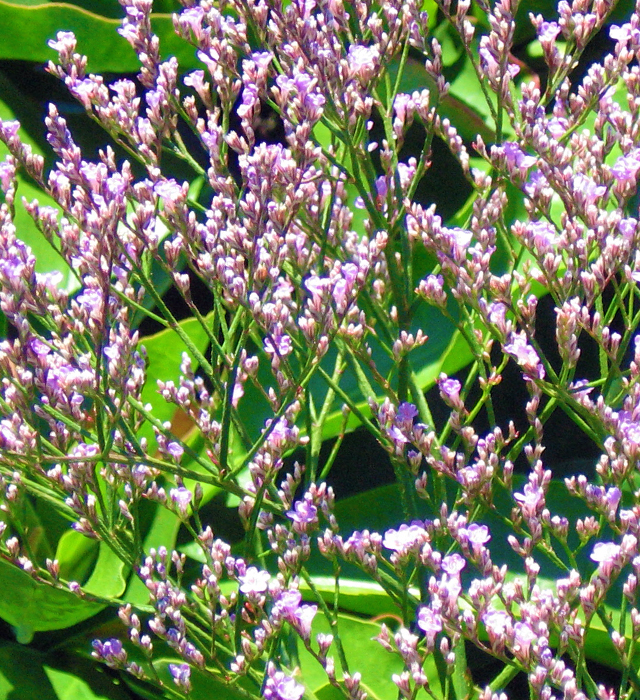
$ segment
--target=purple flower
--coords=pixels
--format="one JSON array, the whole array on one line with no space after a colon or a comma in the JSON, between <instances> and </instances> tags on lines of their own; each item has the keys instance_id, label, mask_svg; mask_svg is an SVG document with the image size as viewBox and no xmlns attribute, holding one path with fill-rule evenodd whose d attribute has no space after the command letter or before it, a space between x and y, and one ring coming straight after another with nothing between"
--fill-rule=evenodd
<instances>
[{"instance_id":1,"label":"purple flower","mask_svg":"<svg viewBox=\"0 0 640 700\"><path fill-rule=\"evenodd\" d=\"M467 527L459 528L458 533L461 541L470 543L474 548L482 546L492 538L489 532L489 528L485 525L480 525L476 523L473 523Z\"/></svg>"},{"instance_id":2,"label":"purple flower","mask_svg":"<svg viewBox=\"0 0 640 700\"><path fill-rule=\"evenodd\" d=\"M308 501L306 500L300 500L295 503L294 510L289 511L285 514L294 522L294 527L297 531L304 532L310 527L316 526L318 522L317 511L317 507Z\"/></svg>"},{"instance_id":3,"label":"purple flower","mask_svg":"<svg viewBox=\"0 0 640 700\"><path fill-rule=\"evenodd\" d=\"M466 565L466 561L459 553L453 553L455 554L448 555L443 558L441 564L443 570L451 576L456 576L463 570Z\"/></svg>"},{"instance_id":4,"label":"purple flower","mask_svg":"<svg viewBox=\"0 0 640 700\"><path fill-rule=\"evenodd\" d=\"M558 244L559 237L554 226L547 222L536 221L528 223L526 229L531 238L535 252L539 255L543 255Z\"/></svg>"},{"instance_id":5,"label":"purple flower","mask_svg":"<svg viewBox=\"0 0 640 700\"><path fill-rule=\"evenodd\" d=\"M597 542L589 558L601 565L606 564L614 564L620 553L620 546L612 542Z\"/></svg>"},{"instance_id":6,"label":"purple flower","mask_svg":"<svg viewBox=\"0 0 640 700\"><path fill-rule=\"evenodd\" d=\"M246 571L245 575L239 577L240 585L239 590L246 595L251 596L258 596L266 591L271 578L270 574L265 571L259 570L255 567L249 567Z\"/></svg>"},{"instance_id":7,"label":"purple flower","mask_svg":"<svg viewBox=\"0 0 640 700\"><path fill-rule=\"evenodd\" d=\"M528 181L524 186L524 192L528 197L533 198L537 196L545 190L549 188L549 183L545 175L537 169L530 174Z\"/></svg>"},{"instance_id":8,"label":"purple flower","mask_svg":"<svg viewBox=\"0 0 640 700\"><path fill-rule=\"evenodd\" d=\"M564 118L560 117L551 117L547 122L547 130L550 135L555 139L560 139L564 135L568 128L569 124L568 120Z\"/></svg>"},{"instance_id":9,"label":"purple flower","mask_svg":"<svg viewBox=\"0 0 640 700\"><path fill-rule=\"evenodd\" d=\"M390 529L385 532L382 544L388 549L402 553L406 552L417 544L421 544L427 541L428 535L425 529L420 524L412 523L411 525L401 524L398 530Z\"/></svg>"},{"instance_id":10,"label":"purple flower","mask_svg":"<svg viewBox=\"0 0 640 700\"><path fill-rule=\"evenodd\" d=\"M174 459L179 460L182 456L184 452L184 449L178 442L172 441L166 445L166 450Z\"/></svg>"},{"instance_id":11,"label":"purple flower","mask_svg":"<svg viewBox=\"0 0 640 700\"><path fill-rule=\"evenodd\" d=\"M263 693L264 700L300 700L305 690L304 686L296 682L293 678L286 676L283 672L275 670L275 666L270 661L267 671L267 678L264 686Z\"/></svg>"},{"instance_id":12,"label":"purple flower","mask_svg":"<svg viewBox=\"0 0 640 700\"><path fill-rule=\"evenodd\" d=\"M604 185L597 185L593 179L578 172L573 179L573 189L576 196L578 198L583 202L585 206L593 205L597 199L601 197L606 193L607 189Z\"/></svg>"},{"instance_id":13,"label":"purple flower","mask_svg":"<svg viewBox=\"0 0 640 700\"><path fill-rule=\"evenodd\" d=\"M189 665L185 663L181 664L169 664L168 668L177 686L188 692L190 691L191 687L190 677L191 673L191 669Z\"/></svg>"},{"instance_id":14,"label":"purple flower","mask_svg":"<svg viewBox=\"0 0 640 700\"><path fill-rule=\"evenodd\" d=\"M298 607L293 617L289 619L289 621L300 635L303 640L310 640L311 629L312 623L318 609L316 605L303 605Z\"/></svg>"},{"instance_id":15,"label":"purple flower","mask_svg":"<svg viewBox=\"0 0 640 700\"><path fill-rule=\"evenodd\" d=\"M511 625L512 620L509 614L504 611L499 611L494 609L490 609L482 615L482 620L491 638L496 638L503 637Z\"/></svg>"},{"instance_id":16,"label":"purple flower","mask_svg":"<svg viewBox=\"0 0 640 700\"><path fill-rule=\"evenodd\" d=\"M270 355L277 355L280 357L284 357L288 355L292 352L291 336L284 334L279 335L274 335L271 337L264 338L264 344L265 352Z\"/></svg>"},{"instance_id":17,"label":"purple flower","mask_svg":"<svg viewBox=\"0 0 640 700\"><path fill-rule=\"evenodd\" d=\"M534 348L528 343L526 335L524 331L517 333L512 333L511 338L511 342L504 346L504 350L513 357L516 361L525 371L527 376L543 379L545 375L544 369Z\"/></svg>"},{"instance_id":18,"label":"purple flower","mask_svg":"<svg viewBox=\"0 0 640 700\"><path fill-rule=\"evenodd\" d=\"M513 627L514 641L518 648L513 652L517 651L517 655L526 659L529 655L529 651L532 643L538 639L538 636L527 622L516 622Z\"/></svg>"},{"instance_id":19,"label":"purple flower","mask_svg":"<svg viewBox=\"0 0 640 700\"><path fill-rule=\"evenodd\" d=\"M524 487L524 494L520 493L514 493L514 499L520 503L525 517L532 517L545 505L545 496L544 492L539 486L535 486L528 482Z\"/></svg>"},{"instance_id":20,"label":"purple flower","mask_svg":"<svg viewBox=\"0 0 640 700\"><path fill-rule=\"evenodd\" d=\"M288 589L280 593L276 602L276 607L286 619L294 616L298 608L299 608L302 597L299 591L295 589Z\"/></svg>"},{"instance_id":21,"label":"purple flower","mask_svg":"<svg viewBox=\"0 0 640 700\"><path fill-rule=\"evenodd\" d=\"M192 498L192 492L184 487L180 487L170 490L170 497L177 507L179 513L182 517L186 517Z\"/></svg>"},{"instance_id":22,"label":"purple flower","mask_svg":"<svg viewBox=\"0 0 640 700\"><path fill-rule=\"evenodd\" d=\"M462 387L460 382L456 379L448 378L445 374L441 374L438 380L438 387L442 398L449 406L457 408L460 403L460 397L459 395Z\"/></svg>"},{"instance_id":23,"label":"purple flower","mask_svg":"<svg viewBox=\"0 0 640 700\"><path fill-rule=\"evenodd\" d=\"M507 167L511 170L515 168L526 170L527 169L536 163L536 158L528 155L523 152L516 142L505 142L502 146L506 161Z\"/></svg>"},{"instance_id":24,"label":"purple flower","mask_svg":"<svg viewBox=\"0 0 640 700\"><path fill-rule=\"evenodd\" d=\"M537 32L538 38L540 42L546 42L553 43L561 30L560 25L555 22L542 22L539 26Z\"/></svg>"},{"instance_id":25,"label":"purple flower","mask_svg":"<svg viewBox=\"0 0 640 700\"><path fill-rule=\"evenodd\" d=\"M611 168L611 173L619 182L624 183L635 184L638 172L640 168L640 149L635 149L628 154L619 157Z\"/></svg>"},{"instance_id":26,"label":"purple flower","mask_svg":"<svg viewBox=\"0 0 640 700\"><path fill-rule=\"evenodd\" d=\"M377 73L380 56L379 51L377 47L368 47L361 45L350 45L347 55L347 60L352 77L357 77L362 83L366 83Z\"/></svg>"},{"instance_id":27,"label":"purple flower","mask_svg":"<svg viewBox=\"0 0 640 700\"><path fill-rule=\"evenodd\" d=\"M403 423L412 423L414 418L418 416L418 411L416 407L412 404L407 402L402 402L398 408L397 413L397 421Z\"/></svg>"},{"instance_id":28,"label":"purple flower","mask_svg":"<svg viewBox=\"0 0 640 700\"><path fill-rule=\"evenodd\" d=\"M424 606L419 609L418 614L417 624L425 633L427 637L432 643L436 635L442 630L443 624L441 615L429 608L429 607Z\"/></svg>"}]
</instances>

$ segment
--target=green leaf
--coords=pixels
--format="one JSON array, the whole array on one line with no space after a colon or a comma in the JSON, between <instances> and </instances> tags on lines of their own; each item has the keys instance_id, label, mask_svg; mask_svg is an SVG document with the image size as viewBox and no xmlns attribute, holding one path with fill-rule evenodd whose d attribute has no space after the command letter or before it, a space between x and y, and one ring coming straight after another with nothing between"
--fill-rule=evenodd
<instances>
[{"instance_id":1,"label":"green leaf","mask_svg":"<svg viewBox=\"0 0 640 700\"><path fill-rule=\"evenodd\" d=\"M100 7L100 14L71 4L56 2L43 3L35 5L20 5L0 0L0 59L29 60L43 63L56 58L56 54L46 43L56 37L58 31L72 31L78 39L77 52L88 54L88 71L96 73L111 72L115 73L136 72L140 67L137 57L128 42L117 33L122 20L103 16L102 9L106 3L85 3L93 8ZM195 49L175 34L171 14L153 14L151 20L153 32L159 37L161 52L164 57L175 56L183 69L195 68L199 63L195 56ZM29 28L18 32L16 28ZM117 15L124 15L121 9Z\"/></svg>"},{"instance_id":2,"label":"green leaf","mask_svg":"<svg viewBox=\"0 0 640 700\"><path fill-rule=\"evenodd\" d=\"M91 700L126 700L131 697L120 687L114 684L91 662L57 653L54 661L48 655L31 648L11 643L1 643L0 648L0 700Z\"/></svg>"},{"instance_id":3,"label":"green leaf","mask_svg":"<svg viewBox=\"0 0 640 700\"><path fill-rule=\"evenodd\" d=\"M99 542L84 535L70 528L62 536L58 542L55 558L59 563L61 579L83 583L97 557L99 548Z\"/></svg>"},{"instance_id":4,"label":"green leaf","mask_svg":"<svg viewBox=\"0 0 640 700\"><path fill-rule=\"evenodd\" d=\"M4 644L0 649L0 700L32 700L36 698L40 700L60 700L45 671L42 664L42 655L33 650L13 644ZM96 696L86 695L87 700Z\"/></svg>"},{"instance_id":5,"label":"green leaf","mask_svg":"<svg viewBox=\"0 0 640 700\"><path fill-rule=\"evenodd\" d=\"M338 630L351 672L358 671L362 676L362 682L371 698L385 699L397 696L397 688L392 680L392 675L401 673L404 664L398 656L388 652L374 639L380 633L380 624L341 613L338 617ZM328 679L322 667L300 643L299 654L302 673L305 684L318 697L332 697L325 688ZM319 613L314 620L311 638L313 640L318 633L334 633L325 617ZM338 680L342 677L336 660L336 668ZM335 657L335 648L332 653Z\"/></svg>"},{"instance_id":6,"label":"green leaf","mask_svg":"<svg viewBox=\"0 0 640 700\"><path fill-rule=\"evenodd\" d=\"M27 573L5 559L0 559L0 589L2 593L0 600L0 617L14 627L17 640L21 643L28 643L35 632L62 629L72 626L93 616L104 608L105 604L80 598L66 590L36 581ZM123 573L124 565L105 544L101 542L98 560L92 574L83 589L90 594L107 598L114 598L122 594L125 584Z\"/></svg>"},{"instance_id":7,"label":"green leaf","mask_svg":"<svg viewBox=\"0 0 640 700\"><path fill-rule=\"evenodd\" d=\"M72 593L35 581L30 575L4 559L0 559L0 587L3 593L0 599L0 617L13 626L17 640L21 643L27 643L32 639L34 632L61 629L74 625L94 615L104 608L102 604L81 600Z\"/></svg>"}]
</instances>

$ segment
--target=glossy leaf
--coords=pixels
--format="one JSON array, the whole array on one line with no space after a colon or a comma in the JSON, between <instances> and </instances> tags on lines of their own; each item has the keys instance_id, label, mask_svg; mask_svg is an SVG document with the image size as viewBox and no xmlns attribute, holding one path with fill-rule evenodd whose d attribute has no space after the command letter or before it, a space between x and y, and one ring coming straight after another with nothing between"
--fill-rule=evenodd
<instances>
[{"instance_id":1,"label":"glossy leaf","mask_svg":"<svg viewBox=\"0 0 640 700\"><path fill-rule=\"evenodd\" d=\"M369 697L383 699L397 696L397 688L391 679L393 674L399 674L403 668L403 663L399 657L386 651L374 638L380 632L380 624L348 615L338 615L338 631L351 670L357 669L362 675L363 686L366 686ZM325 697L327 678L323 668L300 643L299 651L302 676L307 687L319 697ZM321 632L327 634L333 632L327 620L322 614L318 613L313 623L311 639ZM336 669L338 680L342 678L336 658ZM336 657L336 651L333 647L329 653Z\"/></svg>"},{"instance_id":2,"label":"glossy leaf","mask_svg":"<svg viewBox=\"0 0 640 700\"><path fill-rule=\"evenodd\" d=\"M62 629L76 624L93 616L105 607L103 603L82 599L68 591L37 582L27 573L5 559L0 559L0 588L2 592L0 599L0 617L14 627L17 640L22 643L28 643L35 632ZM103 542L92 574L83 588L87 593L107 598L116 597L122 594L125 583L123 573L124 565Z\"/></svg>"},{"instance_id":3,"label":"glossy leaf","mask_svg":"<svg viewBox=\"0 0 640 700\"><path fill-rule=\"evenodd\" d=\"M62 535L58 543L55 558L59 564L61 578L83 583L97 557L99 548L99 542L83 535L72 529L70 529Z\"/></svg>"},{"instance_id":4,"label":"glossy leaf","mask_svg":"<svg viewBox=\"0 0 640 700\"><path fill-rule=\"evenodd\" d=\"M45 63L56 58L56 53L46 45L61 30L74 32L78 41L78 52L88 54L88 71L98 73L112 72L116 73L137 72L141 66L129 43L116 32L122 20L105 16L78 6L57 2L42 3L35 5L22 5L0 0L0 35L4 38L0 44L0 59L28 60ZM161 52L163 56L175 56L184 70L198 66L194 48L175 34L171 14L153 14L151 26L160 39ZM85 3L96 9L104 3ZM29 31L15 31L19 27L28 27ZM121 9L117 16L124 15Z\"/></svg>"}]
</instances>

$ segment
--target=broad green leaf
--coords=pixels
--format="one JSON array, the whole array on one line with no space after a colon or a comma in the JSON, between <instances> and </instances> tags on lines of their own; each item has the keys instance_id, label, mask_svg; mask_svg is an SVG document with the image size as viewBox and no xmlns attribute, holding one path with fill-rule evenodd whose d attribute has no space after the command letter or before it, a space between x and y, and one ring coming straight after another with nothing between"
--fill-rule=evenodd
<instances>
[{"instance_id":1,"label":"broad green leaf","mask_svg":"<svg viewBox=\"0 0 640 700\"><path fill-rule=\"evenodd\" d=\"M14 644L3 644L0 648L0 700L31 700L37 698L41 700L60 700L42 665L43 656L34 650ZM86 695L87 700L91 700L95 696Z\"/></svg>"},{"instance_id":2,"label":"broad green leaf","mask_svg":"<svg viewBox=\"0 0 640 700\"><path fill-rule=\"evenodd\" d=\"M0 587L3 593L0 599L0 617L13 627L18 641L24 644L30 642L35 632L62 629L78 623L94 615L104 608L102 604L81 600L72 593L37 582L28 574L10 562L0 558Z\"/></svg>"},{"instance_id":3,"label":"broad green leaf","mask_svg":"<svg viewBox=\"0 0 640 700\"><path fill-rule=\"evenodd\" d=\"M52 2L35 5L20 5L0 0L0 58L33 61L44 63L57 57L55 53L46 43L56 37L58 31L73 31L78 39L77 51L88 55L88 71L96 73L111 72L115 73L136 72L140 67L137 57L128 42L117 33L122 20L107 17L67 3ZM177 36L174 31L171 14L153 14L152 19L152 29L160 39L161 53L163 57L175 56L184 70L198 66L194 48ZM28 30L16 31L16 28L28 28ZM119 16L124 14L121 10Z\"/></svg>"},{"instance_id":4,"label":"broad green leaf","mask_svg":"<svg viewBox=\"0 0 640 700\"><path fill-rule=\"evenodd\" d=\"M58 542L55 558L58 562L60 567L60 577L66 580L75 581L82 583L93 565L98 554L99 542L84 535L70 528L62 536Z\"/></svg>"},{"instance_id":5,"label":"broad green leaf","mask_svg":"<svg viewBox=\"0 0 640 700\"><path fill-rule=\"evenodd\" d=\"M102 699L109 700L127 700L131 697L121 686L114 683L94 665L76 658L73 661L72 669L54 668L49 665L44 665L43 669L53 689L58 700L98 700Z\"/></svg>"},{"instance_id":6,"label":"broad green leaf","mask_svg":"<svg viewBox=\"0 0 640 700\"><path fill-rule=\"evenodd\" d=\"M49 656L32 648L10 643L3 643L0 647L0 700L110 700L127 700L131 697L119 686L115 684L91 662L58 653L53 661Z\"/></svg>"},{"instance_id":7,"label":"broad green leaf","mask_svg":"<svg viewBox=\"0 0 640 700\"><path fill-rule=\"evenodd\" d=\"M0 558L0 588L2 592L0 599L0 617L14 627L17 640L21 643L28 643L35 632L62 629L76 624L93 616L105 607L103 603L82 599L66 590L55 588L49 585L35 581L30 575L7 560ZM122 594L125 584L123 574L124 565L105 544L101 543L99 556L92 574L83 589L90 594L106 598L114 598Z\"/></svg>"},{"instance_id":8,"label":"broad green leaf","mask_svg":"<svg viewBox=\"0 0 640 700\"><path fill-rule=\"evenodd\" d=\"M397 697L397 688L391 679L393 674L399 674L403 668L403 663L399 657L388 652L374 639L380 633L380 624L341 613L338 617L338 630L351 672L357 671L362 674L362 683L368 688L369 697L383 699ZM325 697L320 691L327 682L327 677L322 667L300 643L299 652L302 675L305 685L319 697ZM311 637L312 641L318 633L334 633L324 615L318 612L313 624ZM342 678L335 648L333 647L328 651L335 659L338 680Z\"/></svg>"},{"instance_id":9,"label":"broad green leaf","mask_svg":"<svg viewBox=\"0 0 640 700\"><path fill-rule=\"evenodd\" d=\"M97 562L89 579L83 586L83 590L89 594L105 598L118 598L124 592L126 583L125 578L125 564L118 557L108 546L105 542L100 542L99 551Z\"/></svg>"}]
</instances>

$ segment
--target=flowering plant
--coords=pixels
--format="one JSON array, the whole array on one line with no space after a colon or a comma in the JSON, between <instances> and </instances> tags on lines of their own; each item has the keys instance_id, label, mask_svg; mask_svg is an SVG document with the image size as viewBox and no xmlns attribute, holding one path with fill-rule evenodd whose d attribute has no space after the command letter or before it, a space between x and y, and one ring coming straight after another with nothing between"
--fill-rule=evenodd
<instances>
[{"instance_id":1,"label":"flowering plant","mask_svg":"<svg viewBox=\"0 0 640 700\"><path fill-rule=\"evenodd\" d=\"M118 31L138 55L138 74L109 81L90 71L73 32L61 31L48 44L59 56L48 68L110 140L94 157L80 147L57 106L49 105L46 119L48 151L39 152L14 119L1 120L0 299L5 335L0 347L0 467L3 513L0 566L3 590L0 612L20 641L86 658L90 636L93 657L127 685L103 690L110 697L318 698L417 697L493 700L511 697L638 698L640 523L638 460L640 444L639 228L635 195L640 161L640 9L612 25L608 0L560 1L555 20L517 11L515 0L449 2L305 0L291 2L187 0L171 21L182 49L165 55L148 0L120 0L126 16ZM345 444L365 445L365 434L376 440L394 483L345 496L364 470L364 456L347 470ZM28 657L56 688L71 671ZM37 268L44 242L55 253L57 272ZM611 38L599 59L584 58L598 35ZM438 178L456 183L456 191L438 194ZM20 188L39 190L38 198L19 199ZM23 243L22 221L36 243Z\"/></svg>"}]
</instances>

